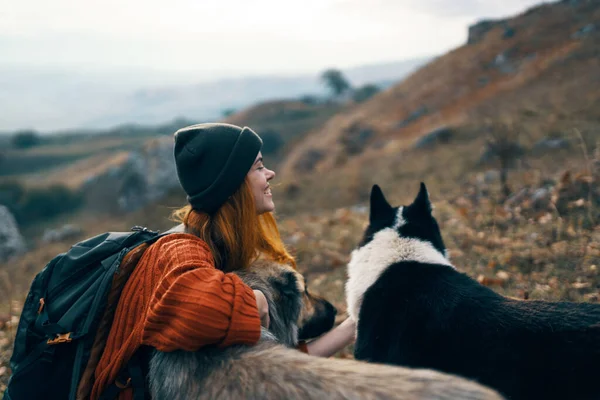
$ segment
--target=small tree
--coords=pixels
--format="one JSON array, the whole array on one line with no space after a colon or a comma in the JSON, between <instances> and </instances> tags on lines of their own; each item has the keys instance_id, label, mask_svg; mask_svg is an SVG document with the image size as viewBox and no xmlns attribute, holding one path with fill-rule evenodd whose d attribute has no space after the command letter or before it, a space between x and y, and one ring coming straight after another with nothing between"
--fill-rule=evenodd
<instances>
[{"instance_id":1,"label":"small tree","mask_svg":"<svg viewBox=\"0 0 600 400\"><path fill-rule=\"evenodd\" d=\"M358 103L362 102L367 100L376 94L380 91L379 87L373 84L366 84L354 90L352 96L353 100Z\"/></svg>"},{"instance_id":2,"label":"small tree","mask_svg":"<svg viewBox=\"0 0 600 400\"><path fill-rule=\"evenodd\" d=\"M27 130L29 131L22 131L15 133L11 139L11 143L12 147L19 149L23 149L30 148L36 146L40 144L41 140L39 136L36 132Z\"/></svg>"},{"instance_id":3,"label":"small tree","mask_svg":"<svg viewBox=\"0 0 600 400\"><path fill-rule=\"evenodd\" d=\"M284 145L284 141L279 133L273 130L268 129L265 131L261 132L261 137L263 141L262 152L265 155L275 154Z\"/></svg>"},{"instance_id":4,"label":"small tree","mask_svg":"<svg viewBox=\"0 0 600 400\"><path fill-rule=\"evenodd\" d=\"M507 121L488 121L487 124L488 129L486 143L486 150L484 156L489 159L496 159L499 171L502 194L505 199L512 193L508 182L508 170L516 165L516 163L523 158L525 152L519 141L519 129L509 120Z\"/></svg>"},{"instance_id":5,"label":"small tree","mask_svg":"<svg viewBox=\"0 0 600 400\"><path fill-rule=\"evenodd\" d=\"M344 76L340 70L334 69L328 69L321 74L321 78L324 82L326 86L330 89L335 97L339 97L351 89L351 86L349 82Z\"/></svg>"},{"instance_id":6,"label":"small tree","mask_svg":"<svg viewBox=\"0 0 600 400\"><path fill-rule=\"evenodd\" d=\"M233 108L229 108L222 111L222 116L225 118L227 118L234 114L237 111Z\"/></svg>"}]
</instances>

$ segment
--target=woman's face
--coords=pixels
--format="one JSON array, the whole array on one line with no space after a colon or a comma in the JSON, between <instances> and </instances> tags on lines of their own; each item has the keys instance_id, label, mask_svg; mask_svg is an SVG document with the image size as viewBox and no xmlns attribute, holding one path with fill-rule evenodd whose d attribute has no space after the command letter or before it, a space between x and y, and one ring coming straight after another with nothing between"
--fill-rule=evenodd
<instances>
[{"instance_id":1,"label":"woman's face","mask_svg":"<svg viewBox=\"0 0 600 400\"><path fill-rule=\"evenodd\" d=\"M275 177L275 172L266 168L263 164L262 154L259 151L259 153L247 176L255 202L257 214L261 214L274 211L275 207L272 197L271 189L269 183L269 181Z\"/></svg>"}]
</instances>

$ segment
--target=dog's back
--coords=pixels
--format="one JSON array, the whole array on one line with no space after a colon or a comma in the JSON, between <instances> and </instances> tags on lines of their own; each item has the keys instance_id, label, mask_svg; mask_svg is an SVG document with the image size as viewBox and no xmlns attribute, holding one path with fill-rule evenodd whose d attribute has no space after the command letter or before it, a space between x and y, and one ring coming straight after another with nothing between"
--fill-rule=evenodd
<instances>
[{"instance_id":1,"label":"dog's back","mask_svg":"<svg viewBox=\"0 0 600 400\"><path fill-rule=\"evenodd\" d=\"M358 335L355 355L357 359L414 367L430 368L471 378L496 389L513 399L562 399L566 398L589 399L600 399L600 386L595 382L600 373L600 304L510 300L500 295L465 275L445 265L427 264L407 261L391 265L365 293L358 326Z\"/></svg>"},{"instance_id":2,"label":"dog's back","mask_svg":"<svg viewBox=\"0 0 600 400\"><path fill-rule=\"evenodd\" d=\"M175 400L210 400L214 399L227 400L249 399L274 400L368 399L437 400L501 400L500 396L492 390L473 382L450 375L424 369L419 370L362 363L353 360L331 359L309 356L299 351L287 348L270 340L265 340L254 346L233 346L226 349L207 348L195 353L179 351L168 353L156 353L151 362L150 384L153 398Z\"/></svg>"}]
</instances>

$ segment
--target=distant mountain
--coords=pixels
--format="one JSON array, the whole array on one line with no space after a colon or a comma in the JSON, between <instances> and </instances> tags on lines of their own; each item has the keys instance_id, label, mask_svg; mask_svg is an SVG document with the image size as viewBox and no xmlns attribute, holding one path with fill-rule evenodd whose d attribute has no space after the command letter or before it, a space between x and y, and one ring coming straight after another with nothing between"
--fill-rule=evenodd
<instances>
[{"instance_id":1,"label":"distant mountain","mask_svg":"<svg viewBox=\"0 0 600 400\"><path fill-rule=\"evenodd\" d=\"M285 76L254 76L216 80L211 82L194 83L194 77L155 71L102 71L90 74L76 71L58 70L49 71L0 68L0 129L5 131L29 128L46 133L58 130L79 128L92 129L102 129L120 124L135 123L147 125L161 123L182 117L194 120L220 119L224 110L242 108L261 101L282 98L293 98L307 94L322 95L326 93L317 72L313 75ZM372 82L388 88L432 58L420 58L396 62L367 65L348 69L343 71L354 86Z\"/></svg>"}]
</instances>

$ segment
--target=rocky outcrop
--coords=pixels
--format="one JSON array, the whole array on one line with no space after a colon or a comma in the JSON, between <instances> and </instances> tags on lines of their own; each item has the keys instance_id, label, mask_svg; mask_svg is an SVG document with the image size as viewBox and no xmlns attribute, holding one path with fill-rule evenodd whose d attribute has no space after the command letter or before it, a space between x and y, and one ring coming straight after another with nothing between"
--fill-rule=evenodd
<instances>
[{"instance_id":1,"label":"rocky outcrop","mask_svg":"<svg viewBox=\"0 0 600 400\"><path fill-rule=\"evenodd\" d=\"M500 27L503 29L502 38L505 39L509 39L515 36L517 30L509 25L509 20L503 19L501 20L483 20L473 25L469 26L468 33L468 39L467 44L473 44L481 41L485 36L488 32L495 28Z\"/></svg>"},{"instance_id":2,"label":"rocky outcrop","mask_svg":"<svg viewBox=\"0 0 600 400\"><path fill-rule=\"evenodd\" d=\"M126 160L120 164L112 166L100 174L89 178L85 184L83 190L86 196L87 203L92 209L113 212L123 212L136 210L161 197L171 190L179 186L173 154L174 143L171 136L152 140L146 143L144 147L136 151L130 152Z\"/></svg>"},{"instance_id":3,"label":"rocky outcrop","mask_svg":"<svg viewBox=\"0 0 600 400\"><path fill-rule=\"evenodd\" d=\"M476 43L482 40L485 35L491 30L499 26L504 26L506 22L505 20L483 20L473 25L469 26L468 31L468 39L467 43L472 44Z\"/></svg>"},{"instance_id":4,"label":"rocky outcrop","mask_svg":"<svg viewBox=\"0 0 600 400\"><path fill-rule=\"evenodd\" d=\"M300 157L297 161L294 166L295 171L300 172L309 172L313 170L319 162L325 158L325 151L318 149L310 149Z\"/></svg>"},{"instance_id":5,"label":"rocky outcrop","mask_svg":"<svg viewBox=\"0 0 600 400\"><path fill-rule=\"evenodd\" d=\"M440 127L424 135L417 140L413 146L414 149L421 149L434 147L435 145L448 143L452 139L454 132L451 128L447 127Z\"/></svg>"},{"instance_id":6,"label":"rocky outcrop","mask_svg":"<svg viewBox=\"0 0 600 400\"><path fill-rule=\"evenodd\" d=\"M355 155L361 153L371 138L375 136L375 131L370 125L359 122L355 122L345 130L345 134L338 139L338 141L343 147L346 154L351 155Z\"/></svg>"},{"instance_id":7,"label":"rocky outcrop","mask_svg":"<svg viewBox=\"0 0 600 400\"><path fill-rule=\"evenodd\" d=\"M129 162L124 171L125 174L130 177L128 181L123 182L118 200L121 209L126 210L134 210L150 202L160 198L172 189L179 186L173 153L174 142L172 137L167 137L158 139L148 142L142 150L131 154Z\"/></svg>"},{"instance_id":8,"label":"rocky outcrop","mask_svg":"<svg viewBox=\"0 0 600 400\"><path fill-rule=\"evenodd\" d=\"M3 262L24 252L25 250L25 242L18 228L15 218L10 212L7 207L0 205L0 262Z\"/></svg>"},{"instance_id":9,"label":"rocky outcrop","mask_svg":"<svg viewBox=\"0 0 600 400\"><path fill-rule=\"evenodd\" d=\"M571 143L569 140L562 138L543 138L534 144L532 151L537 154L543 153L549 151L568 149L571 148Z\"/></svg>"}]
</instances>

